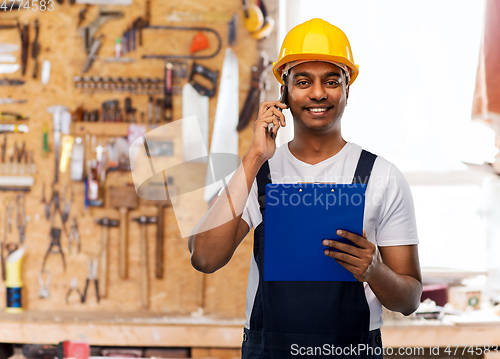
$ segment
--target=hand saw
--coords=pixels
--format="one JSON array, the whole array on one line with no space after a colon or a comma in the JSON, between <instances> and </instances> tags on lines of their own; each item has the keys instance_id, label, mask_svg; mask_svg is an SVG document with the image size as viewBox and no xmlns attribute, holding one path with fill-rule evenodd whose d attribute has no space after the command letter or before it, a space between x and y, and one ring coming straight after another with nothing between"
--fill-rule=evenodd
<instances>
[{"instance_id":1,"label":"hand saw","mask_svg":"<svg viewBox=\"0 0 500 359\"><path fill-rule=\"evenodd\" d=\"M209 203L222 187L225 186L224 178L236 170L239 164L238 149L238 135L237 128L239 113L239 80L238 61L236 56L231 48L227 48L225 56L222 70L214 124L210 149L209 165L207 169L206 182L204 193L204 199ZM216 154L224 154L224 161L214 161L214 159L221 158ZM235 156L227 156L227 154L233 155Z\"/></svg>"}]
</instances>

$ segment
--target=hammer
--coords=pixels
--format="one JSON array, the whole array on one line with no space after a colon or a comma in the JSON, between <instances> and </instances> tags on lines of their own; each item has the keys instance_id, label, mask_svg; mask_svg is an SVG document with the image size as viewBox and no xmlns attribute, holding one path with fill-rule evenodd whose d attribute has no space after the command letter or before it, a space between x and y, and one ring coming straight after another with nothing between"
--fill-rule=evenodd
<instances>
[{"instance_id":1,"label":"hammer","mask_svg":"<svg viewBox=\"0 0 500 359\"><path fill-rule=\"evenodd\" d=\"M140 247L141 278L141 301L143 308L149 308L149 285L148 266L147 235L146 225L150 224L157 224L157 217L139 216L141 217L134 218L133 220L138 222L141 226Z\"/></svg>"},{"instance_id":2,"label":"hammer","mask_svg":"<svg viewBox=\"0 0 500 359\"><path fill-rule=\"evenodd\" d=\"M107 298L108 267L108 227L118 227L120 221L116 220L107 218L102 218L95 221L97 224L102 226L102 244L99 265L100 263L99 290L100 298Z\"/></svg>"},{"instance_id":3,"label":"hammer","mask_svg":"<svg viewBox=\"0 0 500 359\"><path fill-rule=\"evenodd\" d=\"M127 216L128 210L136 208L138 205L138 199L134 186L125 186L123 187L110 187L109 192L110 206L119 209L120 215L119 259L119 272L120 278L125 279L127 278L128 240Z\"/></svg>"},{"instance_id":4,"label":"hammer","mask_svg":"<svg viewBox=\"0 0 500 359\"><path fill-rule=\"evenodd\" d=\"M166 184L162 183L151 183L143 188L143 194L145 194L147 198L155 198L155 200L151 202L156 206L158 211L157 213L156 250L155 249L156 261L155 272L156 278L163 279L164 263L164 207L172 205L176 202L175 198L177 194L177 189L173 184L173 178L168 176ZM167 196L168 194L168 199L163 199ZM166 190L168 186L168 192Z\"/></svg>"}]
</instances>

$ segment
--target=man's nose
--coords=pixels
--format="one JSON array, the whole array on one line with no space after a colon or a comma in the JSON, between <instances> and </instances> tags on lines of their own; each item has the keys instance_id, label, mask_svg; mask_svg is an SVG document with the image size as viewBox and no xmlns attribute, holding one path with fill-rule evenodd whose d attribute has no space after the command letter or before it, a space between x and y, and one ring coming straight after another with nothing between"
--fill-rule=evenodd
<instances>
[{"instance_id":1,"label":"man's nose","mask_svg":"<svg viewBox=\"0 0 500 359\"><path fill-rule=\"evenodd\" d=\"M310 99L319 101L325 99L326 99L327 95L325 90L321 82L314 82L311 88L311 90L309 94Z\"/></svg>"}]
</instances>

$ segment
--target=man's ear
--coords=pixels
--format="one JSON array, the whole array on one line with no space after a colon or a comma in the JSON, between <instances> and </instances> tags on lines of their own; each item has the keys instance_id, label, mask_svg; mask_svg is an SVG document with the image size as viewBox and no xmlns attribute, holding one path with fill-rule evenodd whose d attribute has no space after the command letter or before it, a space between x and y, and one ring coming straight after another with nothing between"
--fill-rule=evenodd
<instances>
[{"instance_id":1,"label":"man's ear","mask_svg":"<svg viewBox=\"0 0 500 359\"><path fill-rule=\"evenodd\" d=\"M347 84L346 89L346 102L347 104L347 100L349 95L349 88L350 88L349 84Z\"/></svg>"},{"instance_id":2,"label":"man's ear","mask_svg":"<svg viewBox=\"0 0 500 359\"><path fill-rule=\"evenodd\" d=\"M285 84L280 86L280 96L279 101L283 103L288 106L288 94L287 85ZM285 80L286 82L286 79Z\"/></svg>"}]
</instances>

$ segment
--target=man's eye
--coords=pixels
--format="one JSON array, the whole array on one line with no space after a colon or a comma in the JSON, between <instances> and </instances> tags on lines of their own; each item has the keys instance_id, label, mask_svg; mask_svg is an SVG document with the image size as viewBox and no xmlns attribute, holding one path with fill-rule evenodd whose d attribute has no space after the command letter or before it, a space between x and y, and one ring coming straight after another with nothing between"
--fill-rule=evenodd
<instances>
[{"instance_id":1,"label":"man's eye","mask_svg":"<svg viewBox=\"0 0 500 359\"><path fill-rule=\"evenodd\" d=\"M331 80L327 82L327 84L332 86L335 85L339 85L339 82L335 80Z\"/></svg>"},{"instance_id":2,"label":"man's eye","mask_svg":"<svg viewBox=\"0 0 500 359\"><path fill-rule=\"evenodd\" d=\"M307 85L307 81L303 80L302 81L298 81L297 84L298 85Z\"/></svg>"}]
</instances>

